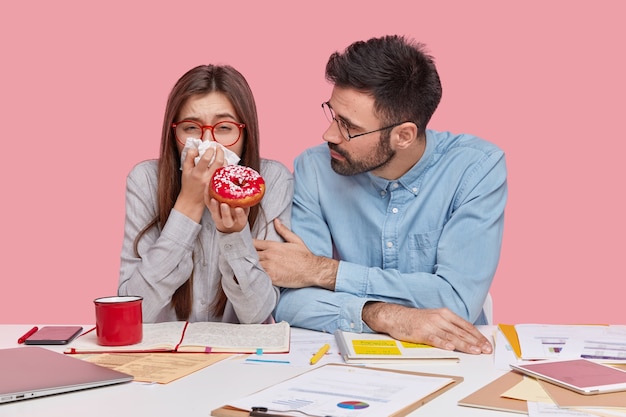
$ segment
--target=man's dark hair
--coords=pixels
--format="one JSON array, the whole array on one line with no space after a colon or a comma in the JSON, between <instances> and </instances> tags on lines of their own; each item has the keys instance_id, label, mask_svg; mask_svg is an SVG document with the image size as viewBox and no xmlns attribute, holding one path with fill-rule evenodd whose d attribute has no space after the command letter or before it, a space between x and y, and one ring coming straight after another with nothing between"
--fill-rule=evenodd
<instances>
[{"instance_id":1,"label":"man's dark hair","mask_svg":"<svg viewBox=\"0 0 626 417\"><path fill-rule=\"evenodd\" d=\"M425 45L407 39L402 36L392 35L363 41L358 41L347 47L343 53L336 52L331 55L326 66L326 79L338 87L351 88L371 95L375 102L375 111L384 124L390 124L408 121L414 122L418 126L420 134L423 134L429 121L441 100L442 91L440 79L435 66L433 57L425 52Z\"/></svg>"}]
</instances>

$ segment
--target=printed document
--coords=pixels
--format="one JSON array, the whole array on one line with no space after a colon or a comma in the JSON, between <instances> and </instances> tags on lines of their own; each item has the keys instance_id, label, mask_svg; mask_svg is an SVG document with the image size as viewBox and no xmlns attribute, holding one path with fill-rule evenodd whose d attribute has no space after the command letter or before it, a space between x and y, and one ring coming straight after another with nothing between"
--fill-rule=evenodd
<instances>
[{"instance_id":1,"label":"printed document","mask_svg":"<svg viewBox=\"0 0 626 417\"><path fill-rule=\"evenodd\" d=\"M329 364L304 373L244 398L229 403L228 405L241 409L250 410L254 407L264 407L270 412L296 416L371 417L378 417L391 415L418 402L422 399L452 383L454 379L444 376L425 376L408 373L355 366L337 365Z\"/></svg>"}]
</instances>

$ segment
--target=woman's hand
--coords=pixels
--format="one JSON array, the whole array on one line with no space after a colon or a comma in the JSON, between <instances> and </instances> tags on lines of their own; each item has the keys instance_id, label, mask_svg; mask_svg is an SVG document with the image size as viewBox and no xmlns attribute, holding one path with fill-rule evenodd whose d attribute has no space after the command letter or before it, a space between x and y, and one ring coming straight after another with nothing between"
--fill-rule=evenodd
<instances>
[{"instance_id":1,"label":"woman's hand","mask_svg":"<svg viewBox=\"0 0 626 417\"><path fill-rule=\"evenodd\" d=\"M190 149L187 154L182 166L181 190L173 207L193 220L199 223L202 217L205 207L204 193L209 184L214 172L220 167L224 166L224 153L222 149L218 147L217 149L208 149L196 164L193 162L199 153L197 149ZM215 157L213 162L209 163L214 155Z\"/></svg>"},{"instance_id":2,"label":"woman's hand","mask_svg":"<svg viewBox=\"0 0 626 417\"><path fill-rule=\"evenodd\" d=\"M247 223L248 219L249 208L244 209L240 207L232 208L228 204L219 202L209 196L209 188L208 185L204 194L205 198L205 203L209 210L218 231L225 233L241 232Z\"/></svg>"}]
</instances>

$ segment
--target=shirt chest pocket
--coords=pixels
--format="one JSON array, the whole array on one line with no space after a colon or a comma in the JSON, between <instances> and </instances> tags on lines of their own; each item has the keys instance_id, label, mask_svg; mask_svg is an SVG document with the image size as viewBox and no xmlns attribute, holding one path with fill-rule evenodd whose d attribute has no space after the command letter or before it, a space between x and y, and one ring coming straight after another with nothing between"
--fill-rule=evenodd
<instances>
[{"instance_id":1,"label":"shirt chest pocket","mask_svg":"<svg viewBox=\"0 0 626 417\"><path fill-rule=\"evenodd\" d=\"M443 229L438 229L429 232L413 234L409 234L408 237L409 257L410 265L408 265L410 272L422 272L433 273L436 261L437 249L441 234Z\"/></svg>"}]
</instances>

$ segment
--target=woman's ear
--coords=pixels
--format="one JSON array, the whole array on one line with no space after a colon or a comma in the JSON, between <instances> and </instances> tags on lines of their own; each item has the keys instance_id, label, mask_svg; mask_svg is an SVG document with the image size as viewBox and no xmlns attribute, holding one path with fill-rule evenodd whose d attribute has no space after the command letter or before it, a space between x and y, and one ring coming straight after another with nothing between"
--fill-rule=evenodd
<instances>
[{"instance_id":1,"label":"woman's ear","mask_svg":"<svg viewBox=\"0 0 626 417\"><path fill-rule=\"evenodd\" d=\"M407 148L416 142L418 138L418 132L417 125L411 122L406 122L394 128L395 132L397 136L396 143L396 147L399 149L403 149Z\"/></svg>"}]
</instances>

